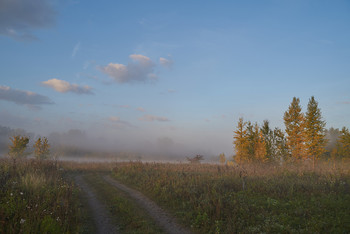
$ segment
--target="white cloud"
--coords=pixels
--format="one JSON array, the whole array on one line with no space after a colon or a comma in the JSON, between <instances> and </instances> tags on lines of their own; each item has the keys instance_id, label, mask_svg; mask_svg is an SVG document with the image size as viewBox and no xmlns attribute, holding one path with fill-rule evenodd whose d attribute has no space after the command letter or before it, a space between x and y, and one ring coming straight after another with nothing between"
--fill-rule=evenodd
<instances>
[{"instance_id":1,"label":"white cloud","mask_svg":"<svg viewBox=\"0 0 350 234\"><path fill-rule=\"evenodd\" d=\"M72 53L71 57L72 55L72 58L74 58L79 50L80 48L80 42L78 42L73 49Z\"/></svg>"},{"instance_id":2,"label":"white cloud","mask_svg":"<svg viewBox=\"0 0 350 234\"><path fill-rule=\"evenodd\" d=\"M140 121L154 122L155 121L164 122L171 121L168 118L164 117L155 116L151 115L145 115L139 118Z\"/></svg>"},{"instance_id":3,"label":"white cloud","mask_svg":"<svg viewBox=\"0 0 350 234\"><path fill-rule=\"evenodd\" d=\"M171 68L173 64L173 60L164 58L162 57L160 57L159 61L162 66L164 67Z\"/></svg>"},{"instance_id":4,"label":"white cloud","mask_svg":"<svg viewBox=\"0 0 350 234\"><path fill-rule=\"evenodd\" d=\"M110 63L106 66L100 68L101 71L109 76L117 82L121 83L144 82L157 80L155 79L159 78L154 74L154 69L155 65L150 58L143 55L137 54L133 54L129 56L132 61L126 65L120 64Z\"/></svg>"},{"instance_id":5,"label":"white cloud","mask_svg":"<svg viewBox=\"0 0 350 234\"><path fill-rule=\"evenodd\" d=\"M92 88L86 85L84 86L80 86L76 84L70 84L70 83L66 81L54 78L47 81L42 82L43 85L49 87L53 88L55 91L63 93L70 92L72 92L78 94L93 94L92 89Z\"/></svg>"},{"instance_id":6,"label":"white cloud","mask_svg":"<svg viewBox=\"0 0 350 234\"><path fill-rule=\"evenodd\" d=\"M17 40L34 40L37 38L31 34L31 30L39 28L45 28L50 27L54 24L56 15L57 15L52 6L51 1L47 0L0 0L0 35L4 35L13 38Z\"/></svg>"},{"instance_id":7,"label":"white cloud","mask_svg":"<svg viewBox=\"0 0 350 234\"><path fill-rule=\"evenodd\" d=\"M8 101L13 102L20 105L26 105L31 108L38 109L40 109L40 105L49 104L53 104L53 102L47 97L33 92L14 89L9 88L11 87L5 86L1 86L0 84L0 100L4 100Z\"/></svg>"}]
</instances>

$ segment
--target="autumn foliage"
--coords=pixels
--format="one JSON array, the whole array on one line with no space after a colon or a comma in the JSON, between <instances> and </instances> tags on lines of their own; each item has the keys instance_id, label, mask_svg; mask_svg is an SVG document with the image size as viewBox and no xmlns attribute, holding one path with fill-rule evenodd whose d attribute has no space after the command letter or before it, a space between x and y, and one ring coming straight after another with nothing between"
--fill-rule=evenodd
<instances>
[{"instance_id":1,"label":"autumn foliage","mask_svg":"<svg viewBox=\"0 0 350 234\"><path fill-rule=\"evenodd\" d=\"M331 150L327 149L328 140L326 136L327 131L325 130L326 123L322 118L321 111L313 95L309 100L306 113L304 114L300 105L300 99L294 97L290 105L284 114L283 118L285 126L285 132L278 128L271 129L266 119L260 129L257 123L253 124L249 121L245 122L242 117L239 120L233 138L233 142L236 155L234 159L237 163L268 162L300 162L311 161L313 165L322 157L326 158L330 155L332 159L350 158L350 134L348 129L344 127L341 131L335 130L331 127L331 133L339 132L339 136Z\"/></svg>"}]
</instances>

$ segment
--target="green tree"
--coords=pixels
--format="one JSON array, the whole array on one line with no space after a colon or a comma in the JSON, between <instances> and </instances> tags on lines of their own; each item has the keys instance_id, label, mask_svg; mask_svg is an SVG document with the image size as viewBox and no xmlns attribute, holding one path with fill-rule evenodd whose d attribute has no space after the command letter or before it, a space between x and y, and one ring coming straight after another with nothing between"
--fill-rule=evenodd
<instances>
[{"instance_id":1,"label":"green tree","mask_svg":"<svg viewBox=\"0 0 350 234\"><path fill-rule=\"evenodd\" d=\"M238 123L236 131L234 131L234 142L233 140L234 147L236 154L234 158L234 160L238 163L242 163L249 162L248 146L249 144L248 139L247 132L245 128L246 122L243 121L243 118L240 118Z\"/></svg>"},{"instance_id":2,"label":"green tree","mask_svg":"<svg viewBox=\"0 0 350 234\"><path fill-rule=\"evenodd\" d=\"M284 114L284 120L287 136L287 144L288 150L293 160L298 160L305 159L306 154L305 139L305 118L301 110L300 102L299 98L294 97L292 102L288 110Z\"/></svg>"},{"instance_id":3,"label":"green tree","mask_svg":"<svg viewBox=\"0 0 350 234\"><path fill-rule=\"evenodd\" d=\"M44 159L48 158L48 157L50 153L50 146L46 137L45 137L42 139L39 137L33 146L34 148L34 154L37 159Z\"/></svg>"},{"instance_id":4,"label":"green tree","mask_svg":"<svg viewBox=\"0 0 350 234\"><path fill-rule=\"evenodd\" d=\"M26 156L26 155L24 152L26 149L29 142L29 138L25 136L21 136L17 135L17 136L10 137L10 138L12 145L9 145L9 150L8 155L12 158L14 159Z\"/></svg>"},{"instance_id":5,"label":"green tree","mask_svg":"<svg viewBox=\"0 0 350 234\"><path fill-rule=\"evenodd\" d=\"M336 146L333 150L331 154L332 158L335 159L340 159L345 158L350 159L350 133L348 128L344 127L343 127L341 131L341 134L338 139Z\"/></svg>"},{"instance_id":6,"label":"green tree","mask_svg":"<svg viewBox=\"0 0 350 234\"><path fill-rule=\"evenodd\" d=\"M262 137L263 137L265 143L266 153L267 158L271 159L270 160L274 157L273 140L273 131L270 129L269 122L268 120L264 120L263 125L261 128Z\"/></svg>"},{"instance_id":7,"label":"green tree","mask_svg":"<svg viewBox=\"0 0 350 234\"><path fill-rule=\"evenodd\" d=\"M282 162L283 161L287 161L288 151L286 143L286 138L284 132L280 129L276 127L273 131L273 138L272 142L273 148L273 154L274 160Z\"/></svg>"},{"instance_id":8,"label":"green tree","mask_svg":"<svg viewBox=\"0 0 350 234\"><path fill-rule=\"evenodd\" d=\"M313 96L309 100L307 110L305 117L305 143L307 151L307 156L312 158L313 164L313 168L315 165L315 161L319 159L321 155L325 152L325 148L327 141L325 131L325 127L326 123L322 119L321 112L318 106L318 103Z\"/></svg>"}]
</instances>

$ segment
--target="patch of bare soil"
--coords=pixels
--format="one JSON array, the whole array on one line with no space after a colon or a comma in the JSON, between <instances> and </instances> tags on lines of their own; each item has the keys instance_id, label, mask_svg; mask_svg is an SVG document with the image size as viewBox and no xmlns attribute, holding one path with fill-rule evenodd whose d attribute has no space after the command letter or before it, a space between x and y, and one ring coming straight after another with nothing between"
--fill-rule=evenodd
<instances>
[{"instance_id":1,"label":"patch of bare soil","mask_svg":"<svg viewBox=\"0 0 350 234\"><path fill-rule=\"evenodd\" d=\"M88 204L93 212L93 216L97 229L97 233L103 234L107 234L118 233L118 228L114 225L112 224L109 212L108 211L104 205L97 199L96 195L93 191L84 180L81 175L77 175L79 176L75 176L75 182L82 190L86 195L87 196Z\"/></svg>"},{"instance_id":2,"label":"patch of bare soil","mask_svg":"<svg viewBox=\"0 0 350 234\"><path fill-rule=\"evenodd\" d=\"M114 179L109 176L102 177L110 184L123 191L128 194L130 198L134 199L137 204L145 209L148 213L156 222L156 223L168 233L171 234L186 234L191 232L183 227L176 223L176 220L172 216L162 209L154 202L145 196L141 193L120 183Z\"/></svg>"}]
</instances>

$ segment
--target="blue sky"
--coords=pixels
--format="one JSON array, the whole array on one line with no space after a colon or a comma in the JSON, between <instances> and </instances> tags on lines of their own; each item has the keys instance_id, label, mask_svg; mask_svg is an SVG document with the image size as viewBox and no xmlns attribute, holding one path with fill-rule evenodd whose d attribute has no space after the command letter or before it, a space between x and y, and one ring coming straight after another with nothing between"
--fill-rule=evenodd
<instances>
[{"instance_id":1,"label":"blue sky","mask_svg":"<svg viewBox=\"0 0 350 234\"><path fill-rule=\"evenodd\" d=\"M79 129L96 138L105 137L121 148L141 150L145 147L183 149L182 153L193 152L203 152L208 154L233 153L232 134L239 117L261 124L264 119L270 120L271 126L283 128L283 115L294 96L299 97L304 111L310 97L315 95L328 126L339 128L350 125L350 1L344 1L93 1L1 0L0 5L0 125L24 129L45 135L55 131L62 133L72 129Z\"/></svg>"}]
</instances>

